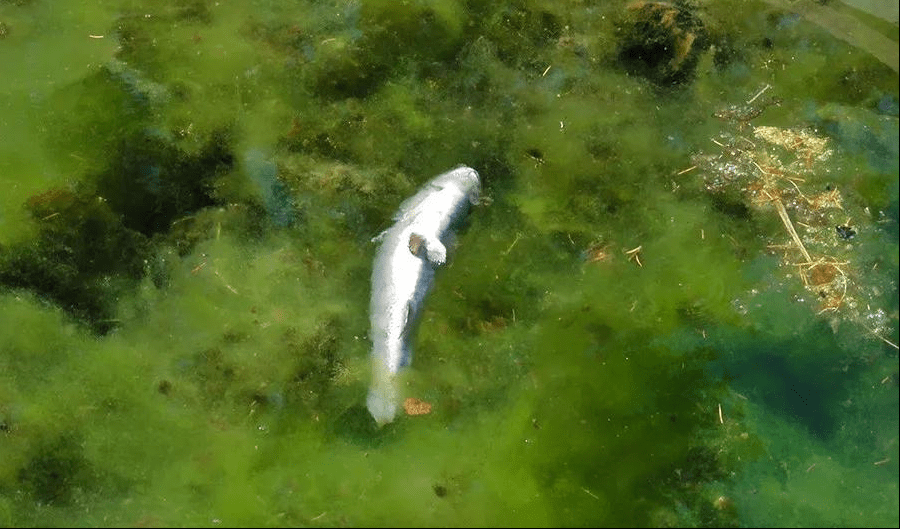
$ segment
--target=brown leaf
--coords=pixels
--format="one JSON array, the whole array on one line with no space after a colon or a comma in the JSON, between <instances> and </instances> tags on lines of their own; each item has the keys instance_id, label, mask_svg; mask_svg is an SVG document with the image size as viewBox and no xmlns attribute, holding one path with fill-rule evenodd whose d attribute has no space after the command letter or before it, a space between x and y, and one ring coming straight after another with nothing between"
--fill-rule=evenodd
<instances>
[{"instance_id":1,"label":"brown leaf","mask_svg":"<svg viewBox=\"0 0 900 529\"><path fill-rule=\"evenodd\" d=\"M406 399L405 400L403 406L406 414L411 416L424 415L428 414L432 411L432 406L430 403L411 397Z\"/></svg>"}]
</instances>

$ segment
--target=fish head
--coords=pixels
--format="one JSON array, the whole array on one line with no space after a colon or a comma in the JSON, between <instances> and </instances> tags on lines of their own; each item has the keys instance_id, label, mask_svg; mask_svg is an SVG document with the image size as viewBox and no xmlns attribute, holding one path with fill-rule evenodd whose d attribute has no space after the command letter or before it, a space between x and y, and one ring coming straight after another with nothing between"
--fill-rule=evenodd
<instances>
[{"instance_id":1,"label":"fish head","mask_svg":"<svg viewBox=\"0 0 900 529\"><path fill-rule=\"evenodd\" d=\"M455 170L454 172L459 172L458 179L458 184L468 197L470 203L474 205L478 203L480 192L480 180L478 172L471 168L464 166Z\"/></svg>"}]
</instances>

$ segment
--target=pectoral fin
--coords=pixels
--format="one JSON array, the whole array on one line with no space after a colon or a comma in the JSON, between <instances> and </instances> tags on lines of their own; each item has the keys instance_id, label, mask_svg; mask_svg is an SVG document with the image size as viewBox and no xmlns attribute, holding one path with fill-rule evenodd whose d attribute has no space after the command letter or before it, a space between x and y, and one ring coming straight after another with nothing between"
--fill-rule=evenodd
<instances>
[{"instance_id":1,"label":"pectoral fin","mask_svg":"<svg viewBox=\"0 0 900 529\"><path fill-rule=\"evenodd\" d=\"M426 245L426 252L428 260L434 265L437 266L443 265L446 261L447 251L446 247L438 239L434 238L435 239L426 239L425 243Z\"/></svg>"},{"instance_id":2,"label":"pectoral fin","mask_svg":"<svg viewBox=\"0 0 900 529\"><path fill-rule=\"evenodd\" d=\"M437 238L427 238L424 236L416 233L412 233L409 238L408 245L410 252L417 257L424 257L431 263L436 266L443 265L446 260L447 251L445 246Z\"/></svg>"}]
</instances>

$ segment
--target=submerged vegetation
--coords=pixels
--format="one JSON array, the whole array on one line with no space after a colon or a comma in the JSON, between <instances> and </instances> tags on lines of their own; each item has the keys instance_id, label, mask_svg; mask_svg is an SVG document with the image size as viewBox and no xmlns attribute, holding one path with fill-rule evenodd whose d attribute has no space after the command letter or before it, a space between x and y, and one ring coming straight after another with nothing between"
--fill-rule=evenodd
<instances>
[{"instance_id":1,"label":"submerged vegetation","mask_svg":"<svg viewBox=\"0 0 900 529\"><path fill-rule=\"evenodd\" d=\"M888 525L897 520L898 79L866 46L852 46L776 2L490 2L478 0L375 0L242 4L173 0L144 5L107 0L85 13L39 2L0 2L0 64L13 64L0 96L13 132L0 150L0 369L0 524L5 525L779 525ZM404 379L409 415L379 430L364 407L368 370L368 299L374 236L388 226L399 203L428 178L461 162L479 170L486 195L455 242L422 316L412 368ZM896 27L859 15L856 20L896 42Z\"/></svg>"}]
</instances>

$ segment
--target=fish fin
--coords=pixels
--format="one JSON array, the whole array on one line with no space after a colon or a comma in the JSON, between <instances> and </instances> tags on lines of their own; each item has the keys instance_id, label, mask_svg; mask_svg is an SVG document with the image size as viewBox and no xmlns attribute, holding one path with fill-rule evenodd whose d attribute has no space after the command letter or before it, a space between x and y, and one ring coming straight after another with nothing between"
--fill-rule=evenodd
<instances>
[{"instance_id":1,"label":"fish fin","mask_svg":"<svg viewBox=\"0 0 900 529\"><path fill-rule=\"evenodd\" d=\"M379 427L384 425L393 421L397 412L399 396L399 391L396 382L390 373L383 372L379 373L375 372L373 379L366 401L367 407L369 411Z\"/></svg>"},{"instance_id":2,"label":"fish fin","mask_svg":"<svg viewBox=\"0 0 900 529\"><path fill-rule=\"evenodd\" d=\"M434 266L440 266L445 263L447 256L447 250L443 243L435 237L430 239L425 239L425 245L427 258Z\"/></svg>"},{"instance_id":3,"label":"fish fin","mask_svg":"<svg viewBox=\"0 0 900 529\"><path fill-rule=\"evenodd\" d=\"M408 246L411 254L421 258L424 257L435 266L439 266L445 263L447 256L447 250L444 244L436 238L429 238L417 233L411 233L408 240Z\"/></svg>"},{"instance_id":4,"label":"fish fin","mask_svg":"<svg viewBox=\"0 0 900 529\"><path fill-rule=\"evenodd\" d=\"M371 242L375 243L380 242L384 239L386 235L390 228L386 229L374 237L371 238Z\"/></svg>"}]
</instances>

